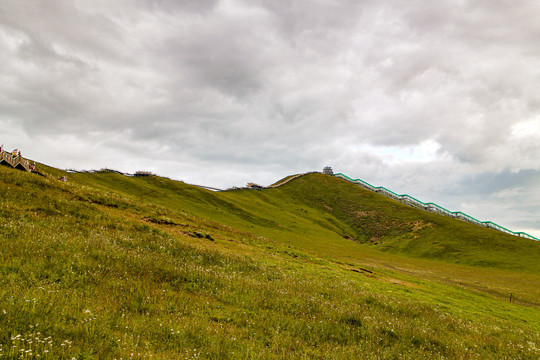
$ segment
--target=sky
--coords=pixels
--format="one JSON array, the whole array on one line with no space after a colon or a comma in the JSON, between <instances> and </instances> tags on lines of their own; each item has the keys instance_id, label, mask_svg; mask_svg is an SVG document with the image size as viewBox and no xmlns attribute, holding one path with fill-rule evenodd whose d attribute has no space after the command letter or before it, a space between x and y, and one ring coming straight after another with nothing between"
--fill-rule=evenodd
<instances>
[{"instance_id":1,"label":"sky","mask_svg":"<svg viewBox=\"0 0 540 360\"><path fill-rule=\"evenodd\" d=\"M93 169L110 168L128 172L144 170L190 183L226 188L252 182L268 185L290 174L320 170L328 164L337 172L428 201L540 237L540 20L540 3L536 0L409 0L285 0L91 0L1 0L0 5L0 141L9 149L19 148L23 156L58 168Z\"/></svg>"}]
</instances>

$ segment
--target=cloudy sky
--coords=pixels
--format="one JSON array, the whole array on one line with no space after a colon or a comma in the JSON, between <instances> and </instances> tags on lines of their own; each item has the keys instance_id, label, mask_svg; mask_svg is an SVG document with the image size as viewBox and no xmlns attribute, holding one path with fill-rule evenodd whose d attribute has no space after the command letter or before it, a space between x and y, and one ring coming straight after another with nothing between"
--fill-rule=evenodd
<instances>
[{"instance_id":1,"label":"cloudy sky","mask_svg":"<svg viewBox=\"0 0 540 360\"><path fill-rule=\"evenodd\" d=\"M149 170L178 180L224 188L252 181L267 185L289 174L322 169L326 165L353 177L428 201L540 237L540 20L540 3L536 0L409 0L285 0L85 0L1 0L0 5L0 142L10 149L19 148L26 157L61 168L98 169L105 167L126 171Z\"/></svg>"}]
</instances>

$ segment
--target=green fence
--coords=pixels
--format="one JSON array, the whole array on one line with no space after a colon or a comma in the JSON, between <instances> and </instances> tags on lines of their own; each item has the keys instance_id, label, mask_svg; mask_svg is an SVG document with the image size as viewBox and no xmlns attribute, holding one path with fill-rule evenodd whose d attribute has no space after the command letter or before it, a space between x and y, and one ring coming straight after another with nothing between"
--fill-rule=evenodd
<instances>
[{"instance_id":1,"label":"green fence","mask_svg":"<svg viewBox=\"0 0 540 360\"><path fill-rule=\"evenodd\" d=\"M377 187L372 185L367 182L360 179L353 179L341 173L335 174L335 176L346 180L368 189L384 195L407 205L435 213L466 221L482 226L493 229L513 235L534 240L540 241L538 238L524 232L515 232L490 221L481 221L471 216L460 211L455 211L453 212L437 204L431 202L427 203L421 201L407 194L398 194L382 186Z\"/></svg>"}]
</instances>

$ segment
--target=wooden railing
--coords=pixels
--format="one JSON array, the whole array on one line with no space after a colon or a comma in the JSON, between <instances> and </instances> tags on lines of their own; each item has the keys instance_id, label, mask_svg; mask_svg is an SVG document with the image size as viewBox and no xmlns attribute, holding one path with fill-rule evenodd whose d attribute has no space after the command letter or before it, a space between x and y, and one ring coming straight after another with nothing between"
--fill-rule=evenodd
<instances>
[{"instance_id":1,"label":"wooden railing","mask_svg":"<svg viewBox=\"0 0 540 360\"><path fill-rule=\"evenodd\" d=\"M5 163L15 168L17 168L30 172L33 170L33 165L31 164L19 154L17 155L13 155L12 153L2 150L0 154L0 163Z\"/></svg>"}]
</instances>

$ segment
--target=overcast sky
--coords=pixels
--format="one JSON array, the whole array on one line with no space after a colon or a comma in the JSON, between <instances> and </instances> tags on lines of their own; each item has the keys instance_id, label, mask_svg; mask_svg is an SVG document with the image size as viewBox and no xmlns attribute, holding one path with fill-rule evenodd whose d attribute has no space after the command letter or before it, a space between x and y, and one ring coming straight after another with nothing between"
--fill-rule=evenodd
<instances>
[{"instance_id":1,"label":"overcast sky","mask_svg":"<svg viewBox=\"0 0 540 360\"><path fill-rule=\"evenodd\" d=\"M182 181L219 187L241 186L250 181L267 185L289 174L323 169L325 165L353 177L428 201L540 237L540 23L540 1L534 0L509 1L505 0L320 0L316 1L286 0L124 0L1 0L0 5L0 142L10 149L19 148L25 157L61 168L96 169L107 167L129 172L148 170Z\"/></svg>"}]
</instances>

